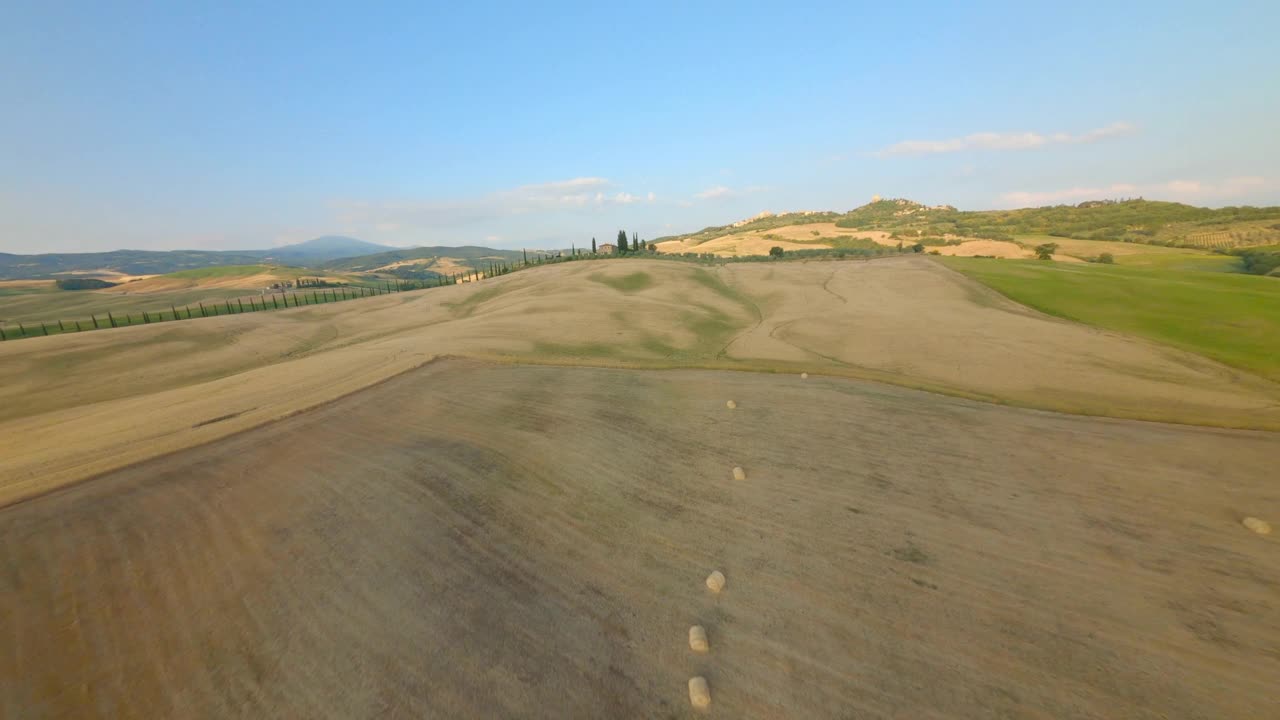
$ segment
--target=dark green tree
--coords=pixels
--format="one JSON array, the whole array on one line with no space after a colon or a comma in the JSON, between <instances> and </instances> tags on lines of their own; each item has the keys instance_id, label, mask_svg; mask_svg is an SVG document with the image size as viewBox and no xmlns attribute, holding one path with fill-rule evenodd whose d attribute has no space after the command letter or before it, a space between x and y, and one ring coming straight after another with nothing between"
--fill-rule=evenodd
<instances>
[{"instance_id":1,"label":"dark green tree","mask_svg":"<svg viewBox=\"0 0 1280 720\"><path fill-rule=\"evenodd\" d=\"M1058 248L1058 243L1043 243L1035 247L1035 251L1038 259L1043 260L1053 260L1052 256Z\"/></svg>"},{"instance_id":2,"label":"dark green tree","mask_svg":"<svg viewBox=\"0 0 1280 720\"><path fill-rule=\"evenodd\" d=\"M778 246L774 246L770 248L769 253L770 256L780 258L784 256L784 251L782 247Z\"/></svg>"},{"instance_id":3,"label":"dark green tree","mask_svg":"<svg viewBox=\"0 0 1280 720\"><path fill-rule=\"evenodd\" d=\"M597 252L597 247L596 240L593 236L592 241L592 254L596 254Z\"/></svg>"},{"instance_id":4,"label":"dark green tree","mask_svg":"<svg viewBox=\"0 0 1280 720\"><path fill-rule=\"evenodd\" d=\"M618 230L617 245L618 253L621 254L628 252L628 242L629 244L627 233L623 230Z\"/></svg>"}]
</instances>

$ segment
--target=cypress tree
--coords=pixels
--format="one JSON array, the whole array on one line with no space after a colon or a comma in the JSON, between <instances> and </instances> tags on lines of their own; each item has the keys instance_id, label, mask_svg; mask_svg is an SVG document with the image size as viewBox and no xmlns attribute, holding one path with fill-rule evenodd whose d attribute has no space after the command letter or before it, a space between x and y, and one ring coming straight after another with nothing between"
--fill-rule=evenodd
<instances>
[{"instance_id":1,"label":"cypress tree","mask_svg":"<svg viewBox=\"0 0 1280 720\"><path fill-rule=\"evenodd\" d=\"M620 255L628 252L628 238L626 232L623 230L619 230L617 237L617 250Z\"/></svg>"},{"instance_id":2,"label":"cypress tree","mask_svg":"<svg viewBox=\"0 0 1280 720\"><path fill-rule=\"evenodd\" d=\"M592 241L592 254L596 254L597 252L597 247L596 240L593 236Z\"/></svg>"}]
</instances>

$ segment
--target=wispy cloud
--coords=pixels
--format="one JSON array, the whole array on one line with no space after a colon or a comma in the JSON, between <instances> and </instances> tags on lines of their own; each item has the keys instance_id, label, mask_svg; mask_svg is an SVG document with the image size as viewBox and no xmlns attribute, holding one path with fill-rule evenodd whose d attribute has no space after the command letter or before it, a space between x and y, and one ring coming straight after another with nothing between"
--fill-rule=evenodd
<instances>
[{"instance_id":1,"label":"wispy cloud","mask_svg":"<svg viewBox=\"0 0 1280 720\"><path fill-rule=\"evenodd\" d=\"M1032 131L1018 132L982 132L954 138L938 140L908 140L896 143L880 150L874 154L881 157L993 150L995 151L1031 149L1060 144L1085 144L1136 132L1136 128L1127 122L1118 122L1078 134L1058 132L1046 134Z\"/></svg>"},{"instance_id":2,"label":"wispy cloud","mask_svg":"<svg viewBox=\"0 0 1280 720\"><path fill-rule=\"evenodd\" d=\"M695 194L695 197L699 199L709 199L726 197L732 195L733 191L728 187L721 185L717 185Z\"/></svg>"},{"instance_id":3,"label":"wispy cloud","mask_svg":"<svg viewBox=\"0 0 1280 720\"><path fill-rule=\"evenodd\" d=\"M339 222L385 229L453 228L505 217L542 213L586 211L611 206L630 205L646 199L615 187L609 179L597 177L581 177L527 185L477 196L446 199L375 201L342 200L333 203ZM656 196L650 192L646 198L650 203Z\"/></svg>"},{"instance_id":4,"label":"wispy cloud","mask_svg":"<svg viewBox=\"0 0 1280 720\"><path fill-rule=\"evenodd\" d=\"M1017 191L1004 193L999 197L1004 206L1031 207L1089 200L1139 196L1163 199L1198 201L1234 198L1271 187L1266 178L1255 176L1240 176L1213 182L1185 180L1174 180L1162 183L1139 185L1124 183L1095 186L1083 186L1047 191Z\"/></svg>"}]
</instances>

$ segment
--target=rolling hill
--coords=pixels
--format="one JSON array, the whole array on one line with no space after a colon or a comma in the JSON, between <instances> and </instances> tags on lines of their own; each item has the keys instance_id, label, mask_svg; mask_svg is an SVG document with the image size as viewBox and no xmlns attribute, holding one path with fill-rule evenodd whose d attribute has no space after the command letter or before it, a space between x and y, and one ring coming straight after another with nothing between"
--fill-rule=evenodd
<instances>
[{"instance_id":1,"label":"rolling hill","mask_svg":"<svg viewBox=\"0 0 1280 720\"><path fill-rule=\"evenodd\" d=\"M1122 419L1280 429L1280 385L1263 377L1177 347L1044 315L1007 299L930 257L914 255L870 261L698 263L646 258L560 262L471 283L329 303L0 343L0 607L14 629L0 660L0 704L14 715L165 717L707 717L680 711L689 674L707 673L720 717L935 717L1168 717L1264 717L1275 696L1274 544L1240 520L1275 517L1276 434ZM1215 285L1254 286L1256 299L1201 312L1203 333L1236 332L1274 370L1274 317L1239 312L1268 303L1280 287L1266 278L1199 273ZM1089 273L1094 281L1048 284L1053 303L1092 292L1119 266L972 260L987 270ZM1137 290L1173 318L1187 309L1161 300L1188 293L1151 277ZM690 655L685 634L695 622L710 636L710 654ZM729 584L713 595L702 580L717 568ZM1018 276L991 284L1018 295ZM1134 303L1118 297L1111 319Z\"/></svg>"},{"instance_id":2,"label":"rolling hill","mask_svg":"<svg viewBox=\"0 0 1280 720\"><path fill-rule=\"evenodd\" d=\"M883 232L894 238L941 241L951 237L1009 240L1034 235L1208 249L1243 247L1280 243L1280 207L1228 207L1212 209L1178 203L1138 199L1119 201L1098 200L1072 205L1006 210L961 211L949 205L929 206L906 199L877 200L844 213L818 212L767 214L733 224L705 228L697 232L654 239L654 243L677 241L690 248L724 236L752 233L801 224L829 223L852 232Z\"/></svg>"},{"instance_id":3,"label":"rolling hill","mask_svg":"<svg viewBox=\"0 0 1280 720\"><path fill-rule=\"evenodd\" d=\"M125 250L91 253L55 253L24 255L0 253L0 280L50 278L65 274L96 275L154 275L207 267L269 263L295 265L312 265L350 256L390 251L390 247L343 236L325 236L301 243L265 250L219 251L185 250L163 251Z\"/></svg>"},{"instance_id":4,"label":"rolling hill","mask_svg":"<svg viewBox=\"0 0 1280 720\"><path fill-rule=\"evenodd\" d=\"M266 251L162 251L118 250L98 253L56 253L25 255L0 253L0 280L31 279L45 279L67 274L94 276L127 275L154 275L190 269L215 266L257 264L266 257Z\"/></svg>"},{"instance_id":5,"label":"rolling hill","mask_svg":"<svg viewBox=\"0 0 1280 720\"><path fill-rule=\"evenodd\" d=\"M451 274L466 268L482 269L488 262L498 261L515 262L523 257L523 251L505 250L476 246L449 247L443 246L433 246L394 250L339 259L324 263L321 267L326 270L341 271L380 272L407 278L420 278Z\"/></svg>"}]
</instances>

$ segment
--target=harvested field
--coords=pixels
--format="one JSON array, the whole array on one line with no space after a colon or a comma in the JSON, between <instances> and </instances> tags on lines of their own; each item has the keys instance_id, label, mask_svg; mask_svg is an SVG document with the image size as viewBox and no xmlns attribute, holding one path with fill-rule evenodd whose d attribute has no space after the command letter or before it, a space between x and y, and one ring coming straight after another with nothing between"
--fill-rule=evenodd
<instances>
[{"instance_id":1,"label":"harvested field","mask_svg":"<svg viewBox=\"0 0 1280 720\"><path fill-rule=\"evenodd\" d=\"M688 252L712 254L718 257L729 257L759 255L767 255L772 247L780 247L784 250L824 249L832 247L814 238L812 242L799 242L768 238L752 234L726 236L695 245L691 245L683 241L667 241L656 244L657 251L665 253L684 253Z\"/></svg>"},{"instance_id":2,"label":"harvested field","mask_svg":"<svg viewBox=\"0 0 1280 720\"><path fill-rule=\"evenodd\" d=\"M871 379L1025 406L1124 417L1255 428L1280 428L1280 385L1186 352L1040 315L926 259L916 257L867 262L757 263L711 268L661 260L581 261L507 275L475 283L325 305L0 343L0 503L216 438L315 406L443 356L457 355L511 362L651 368L693 367L819 373Z\"/></svg>"},{"instance_id":3,"label":"harvested field","mask_svg":"<svg viewBox=\"0 0 1280 720\"><path fill-rule=\"evenodd\" d=\"M767 255L770 248L776 246L789 250L820 249L833 247L828 242L837 237L850 237L867 239L886 246L896 245L898 241L889 239L889 233L878 231L863 231L838 227L833 223L809 223L762 230L732 233L700 243L678 240L667 241L654 245L659 252L670 253L683 253L688 252L707 253L722 257L757 255Z\"/></svg>"},{"instance_id":4,"label":"harvested field","mask_svg":"<svg viewBox=\"0 0 1280 720\"><path fill-rule=\"evenodd\" d=\"M717 371L539 367L450 360L429 365L305 414L126 469L0 510L0 714L9 717L548 717L692 717L688 679L707 678L714 716L734 718L993 717L1254 718L1271 714L1280 667L1277 539L1244 528L1243 517L1280 518L1280 489L1271 481L1277 435L1080 417L1017 409L841 378ZM691 653L687 630L705 626L712 652ZM730 581L719 595L710 595L703 579L718 567ZM736 461L752 470L748 482L734 482L723 470ZM743 409L725 412L724 397L739 398Z\"/></svg>"},{"instance_id":5,"label":"harvested field","mask_svg":"<svg viewBox=\"0 0 1280 720\"><path fill-rule=\"evenodd\" d=\"M445 257L426 257L424 258L415 258L397 261L374 269L373 272L389 272L402 267L416 267L447 275L469 273L473 268L457 258ZM493 259L501 262L502 258L494 258ZM489 258L479 258L480 262Z\"/></svg>"},{"instance_id":6,"label":"harvested field","mask_svg":"<svg viewBox=\"0 0 1280 720\"><path fill-rule=\"evenodd\" d=\"M56 289L56 281L52 280L34 279L36 280L0 280L0 292L18 290L43 290L52 291Z\"/></svg>"}]
</instances>

